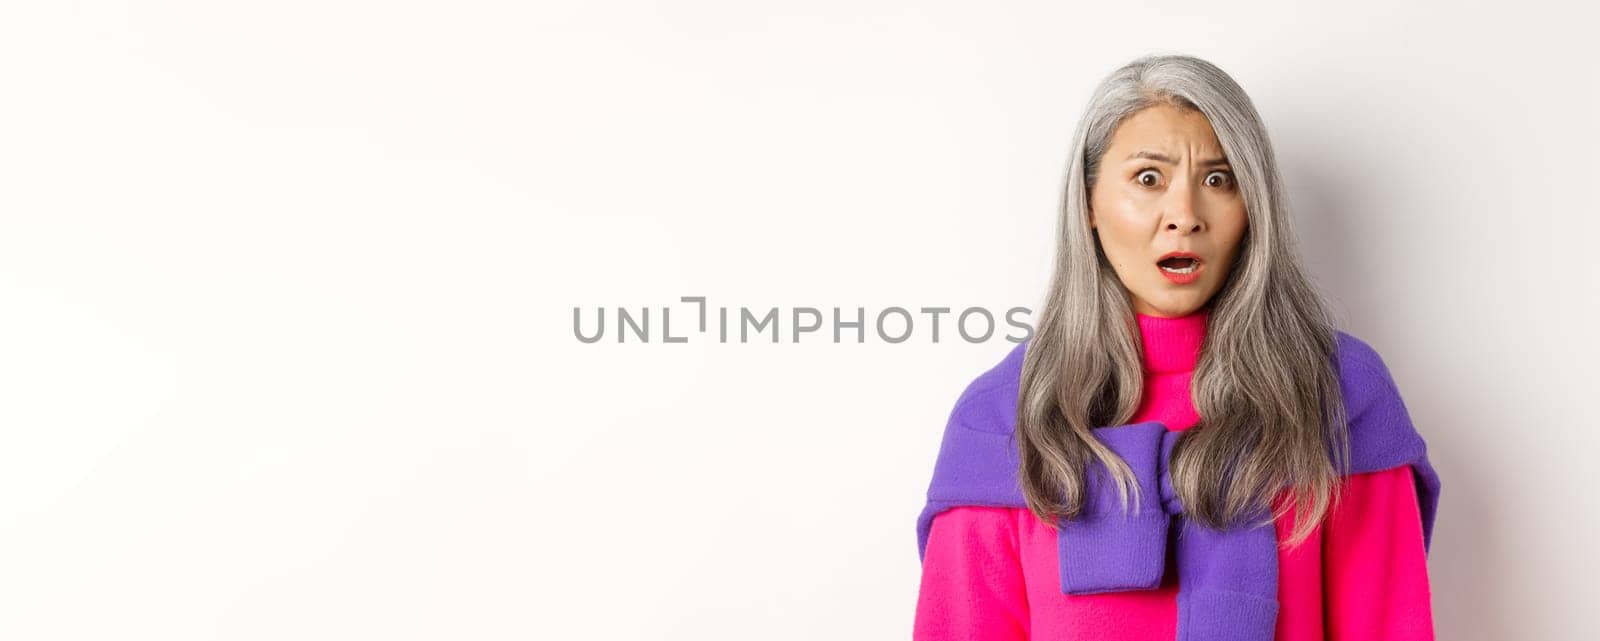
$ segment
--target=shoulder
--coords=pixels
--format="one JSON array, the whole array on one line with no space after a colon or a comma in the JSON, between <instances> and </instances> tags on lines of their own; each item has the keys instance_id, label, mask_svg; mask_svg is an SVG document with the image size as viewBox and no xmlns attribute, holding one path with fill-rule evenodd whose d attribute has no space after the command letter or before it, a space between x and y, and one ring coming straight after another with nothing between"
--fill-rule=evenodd
<instances>
[{"instance_id":1,"label":"shoulder","mask_svg":"<svg viewBox=\"0 0 1600 641\"><path fill-rule=\"evenodd\" d=\"M1400 455L1410 454L1423 445L1412 425L1408 411L1387 365L1376 349L1363 339L1341 330L1336 332L1336 362L1356 465L1376 465ZM1000 359L969 382L954 404L947 427L1010 435L1015 432L1017 404L1023 363L1030 341L1024 340L1010 348Z\"/></svg>"},{"instance_id":2,"label":"shoulder","mask_svg":"<svg viewBox=\"0 0 1600 641\"><path fill-rule=\"evenodd\" d=\"M1015 430L1016 408L1023 362L1030 341L1024 340L1014 346L995 364L986 369L967 385L955 403L951 416L951 423L979 431L1010 434Z\"/></svg>"},{"instance_id":3,"label":"shoulder","mask_svg":"<svg viewBox=\"0 0 1600 641\"><path fill-rule=\"evenodd\" d=\"M927 494L927 502L918 519L919 553L924 549L934 516L952 508L964 506L1027 507L1016 479L1019 456L1014 440L1015 406L1022 362L1028 342L1022 342L1011 348L1003 358L969 383L959 397L944 429Z\"/></svg>"},{"instance_id":4,"label":"shoulder","mask_svg":"<svg viewBox=\"0 0 1600 641\"><path fill-rule=\"evenodd\" d=\"M1342 393L1347 411L1353 419L1356 415L1378 406L1399 401L1399 392L1389 369L1379 353L1366 341L1341 330L1336 332L1336 360Z\"/></svg>"},{"instance_id":5,"label":"shoulder","mask_svg":"<svg viewBox=\"0 0 1600 641\"><path fill-rule=\"evenodd\" d=\"M1425 453L1426 444L1413 426L1409 412L1389 369L1377 351L1368 343L1346 332L1338 331L1336 360L1349 432L1352 472L1357 473L1386 469L1420 457Z\"/></svg>"},{"instance_id":6,"label":"shoulder","mask_svg":"<svg viewBox=\"0 0 1600 641\"><path fill-rule=\"evenodd\" d=\"M1392 385L1392 379L1385 363L1380 354L1368 343L1360 338L1341 330L1336 330L1336 353L1341 372L1352 377L1355 382L1365 379Z\"/></svg>"}]
</instances>

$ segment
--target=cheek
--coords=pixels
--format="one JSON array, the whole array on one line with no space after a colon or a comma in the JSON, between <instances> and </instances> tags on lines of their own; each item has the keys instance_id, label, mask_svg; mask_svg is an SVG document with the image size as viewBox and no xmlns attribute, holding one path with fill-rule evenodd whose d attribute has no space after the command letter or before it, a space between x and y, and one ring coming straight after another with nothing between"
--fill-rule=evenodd
<instances>
[{"instance_id":1,"label":"cheek","mask_svg":"<svg viewBox=\"0 0 1600 641\"><path fill-rule=\"evenodd\" d=\"M1228 225L1225 231L1225 235L1226 241L1229 247L1229 253L1237 253L1240 248L1241 241L1248 227L1248 218L1247 214L1241 206L1237 213L1228 219Z\"/></svg>"},{"instance_id":2,"label":"cheek","mask_svg":"<svg viewBox=\"0 0 1600 641\"><path fill-rule=\"evenodd\" d=\"M1096 200L1096 224L1103 242L1111 245L1124 246L1132 243L1148 226L1148 218L1140 204L1120 193L1112 192Z\"/></svg>"},{"instance_id":3,"label":"cheek","mask_svg":"<svg viewBox=\"0 0 1600 641\"><path fill-rule=\"evenodd\" d=\"M1221 251L1222 268L1213 275L1220 281L1231 277L1233 269L1243 249L1243 237L1246 227L1244 223L1230 225L1226 230L1220 230L1218 241Z\"/></svg>"},{"instance_id":4,"label":"cheek","mask_svg":"<svg viewBox=\"0 0 1600 641\"><path fill-rule=\"evenodd\" d=\"M1114 260L1119 260L1133 243L1135 233L1125 217L1113 213L1110 215L1100 214L1098 225L1098 233L1103 249Z\"/></svg>"}]
</instances>

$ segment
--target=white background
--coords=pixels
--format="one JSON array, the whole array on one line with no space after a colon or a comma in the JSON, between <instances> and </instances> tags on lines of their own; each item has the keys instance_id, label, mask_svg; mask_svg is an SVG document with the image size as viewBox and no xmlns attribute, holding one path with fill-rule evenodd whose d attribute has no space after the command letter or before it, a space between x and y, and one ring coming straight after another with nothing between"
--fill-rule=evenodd
<instances>
[{"instance_id":1,"label":"white background","mask_svg":"<svg viewBox=\"0 0 1600 641\"><path fill-rule=\"evenodd\" d=\"M1070 134L1095 81L1140 53L1198 54L1231 72L1256 101L1279 152L1309 263L1351 332L1377 347L1394 374L1445 482L1430 566L1440 639L1582 639L1593 631L1595 547L1598 182L1595 10L1584 4L1343 3L1306 10L1275 2L982 4L965 2L196 2L7 2L0 26L0 639L909 639L919 573L913 528L946 416L960 389L1013 346L1000 338L976 345L919 330L908 343L832 344L825 332L779 343L580 343L572 333L572 308L675 308L674 335L691 328L680 296L706 296L713 307L1037 307L1050 267L1055 210Z\"/></svg>"}]
</instances>

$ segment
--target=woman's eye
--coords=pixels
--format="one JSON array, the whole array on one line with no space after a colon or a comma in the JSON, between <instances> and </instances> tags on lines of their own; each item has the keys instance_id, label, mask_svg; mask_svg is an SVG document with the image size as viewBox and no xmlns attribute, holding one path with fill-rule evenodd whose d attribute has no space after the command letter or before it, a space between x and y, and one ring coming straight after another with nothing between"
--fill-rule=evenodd
<instances>
[{"instance_id":1,"label":"woman's eye","mask_svg":"<svg viewBox=\"0 0 1600 641\"><path fill-rule=\"evenodd\" d=\"M1136 174L1135 180L1142 185L1148 187L1152 187L1159 183L1159 173L1152 169L1147 169Z\"/></svg>"},{"instance_id":2,"label":"woman's eye","mask_svg":"<svg viewBox=\"0 0 1600 641\"><path fill-rule=\"evenodd\" d=\"M1206 185L1217 187L1226 187L1232 184L1232 177L1228 172L1218 171L1208 175L1206 181ZM1212 180L1216 178L1219 180Z\"/></svg>"}]
</instances>

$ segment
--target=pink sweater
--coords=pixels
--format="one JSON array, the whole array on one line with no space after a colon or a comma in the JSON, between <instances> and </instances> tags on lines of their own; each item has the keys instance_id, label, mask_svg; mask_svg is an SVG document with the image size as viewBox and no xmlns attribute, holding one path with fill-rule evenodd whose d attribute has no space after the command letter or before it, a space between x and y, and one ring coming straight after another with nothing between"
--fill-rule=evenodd
<instances>
[{"instance_id":1,"label":"pink sweater","mask_svg":"<svg viewBox=\"0 0 1600 641\"><path fill-rule=\"evenodd\" d=\"M1175 638L1178 577L1170 557L1165 581L1159 589L1082 595L1061 593L1056 532L1026 509L970 506L950 509L934 517L927 542L914 628L914 640L1159 641ZM1279 551L1279 612L1275 638L1279 641L1416 641L1433 639L1431 603L1420 510L1410 466L1345 477L1341 502L1302 545ZM1206 309L1178 319L1137 315L1144 346L1145 387L1141 406L1130 422L1161 421L1171 429L1188 429L1199 421L1187 390L1206 330ZM1285 540L1295 525L1292 512L1275 523L1280 542ZM1290 500L1287 491L1278 497L1280 505Z\"/></svg>"}]
</instances>

